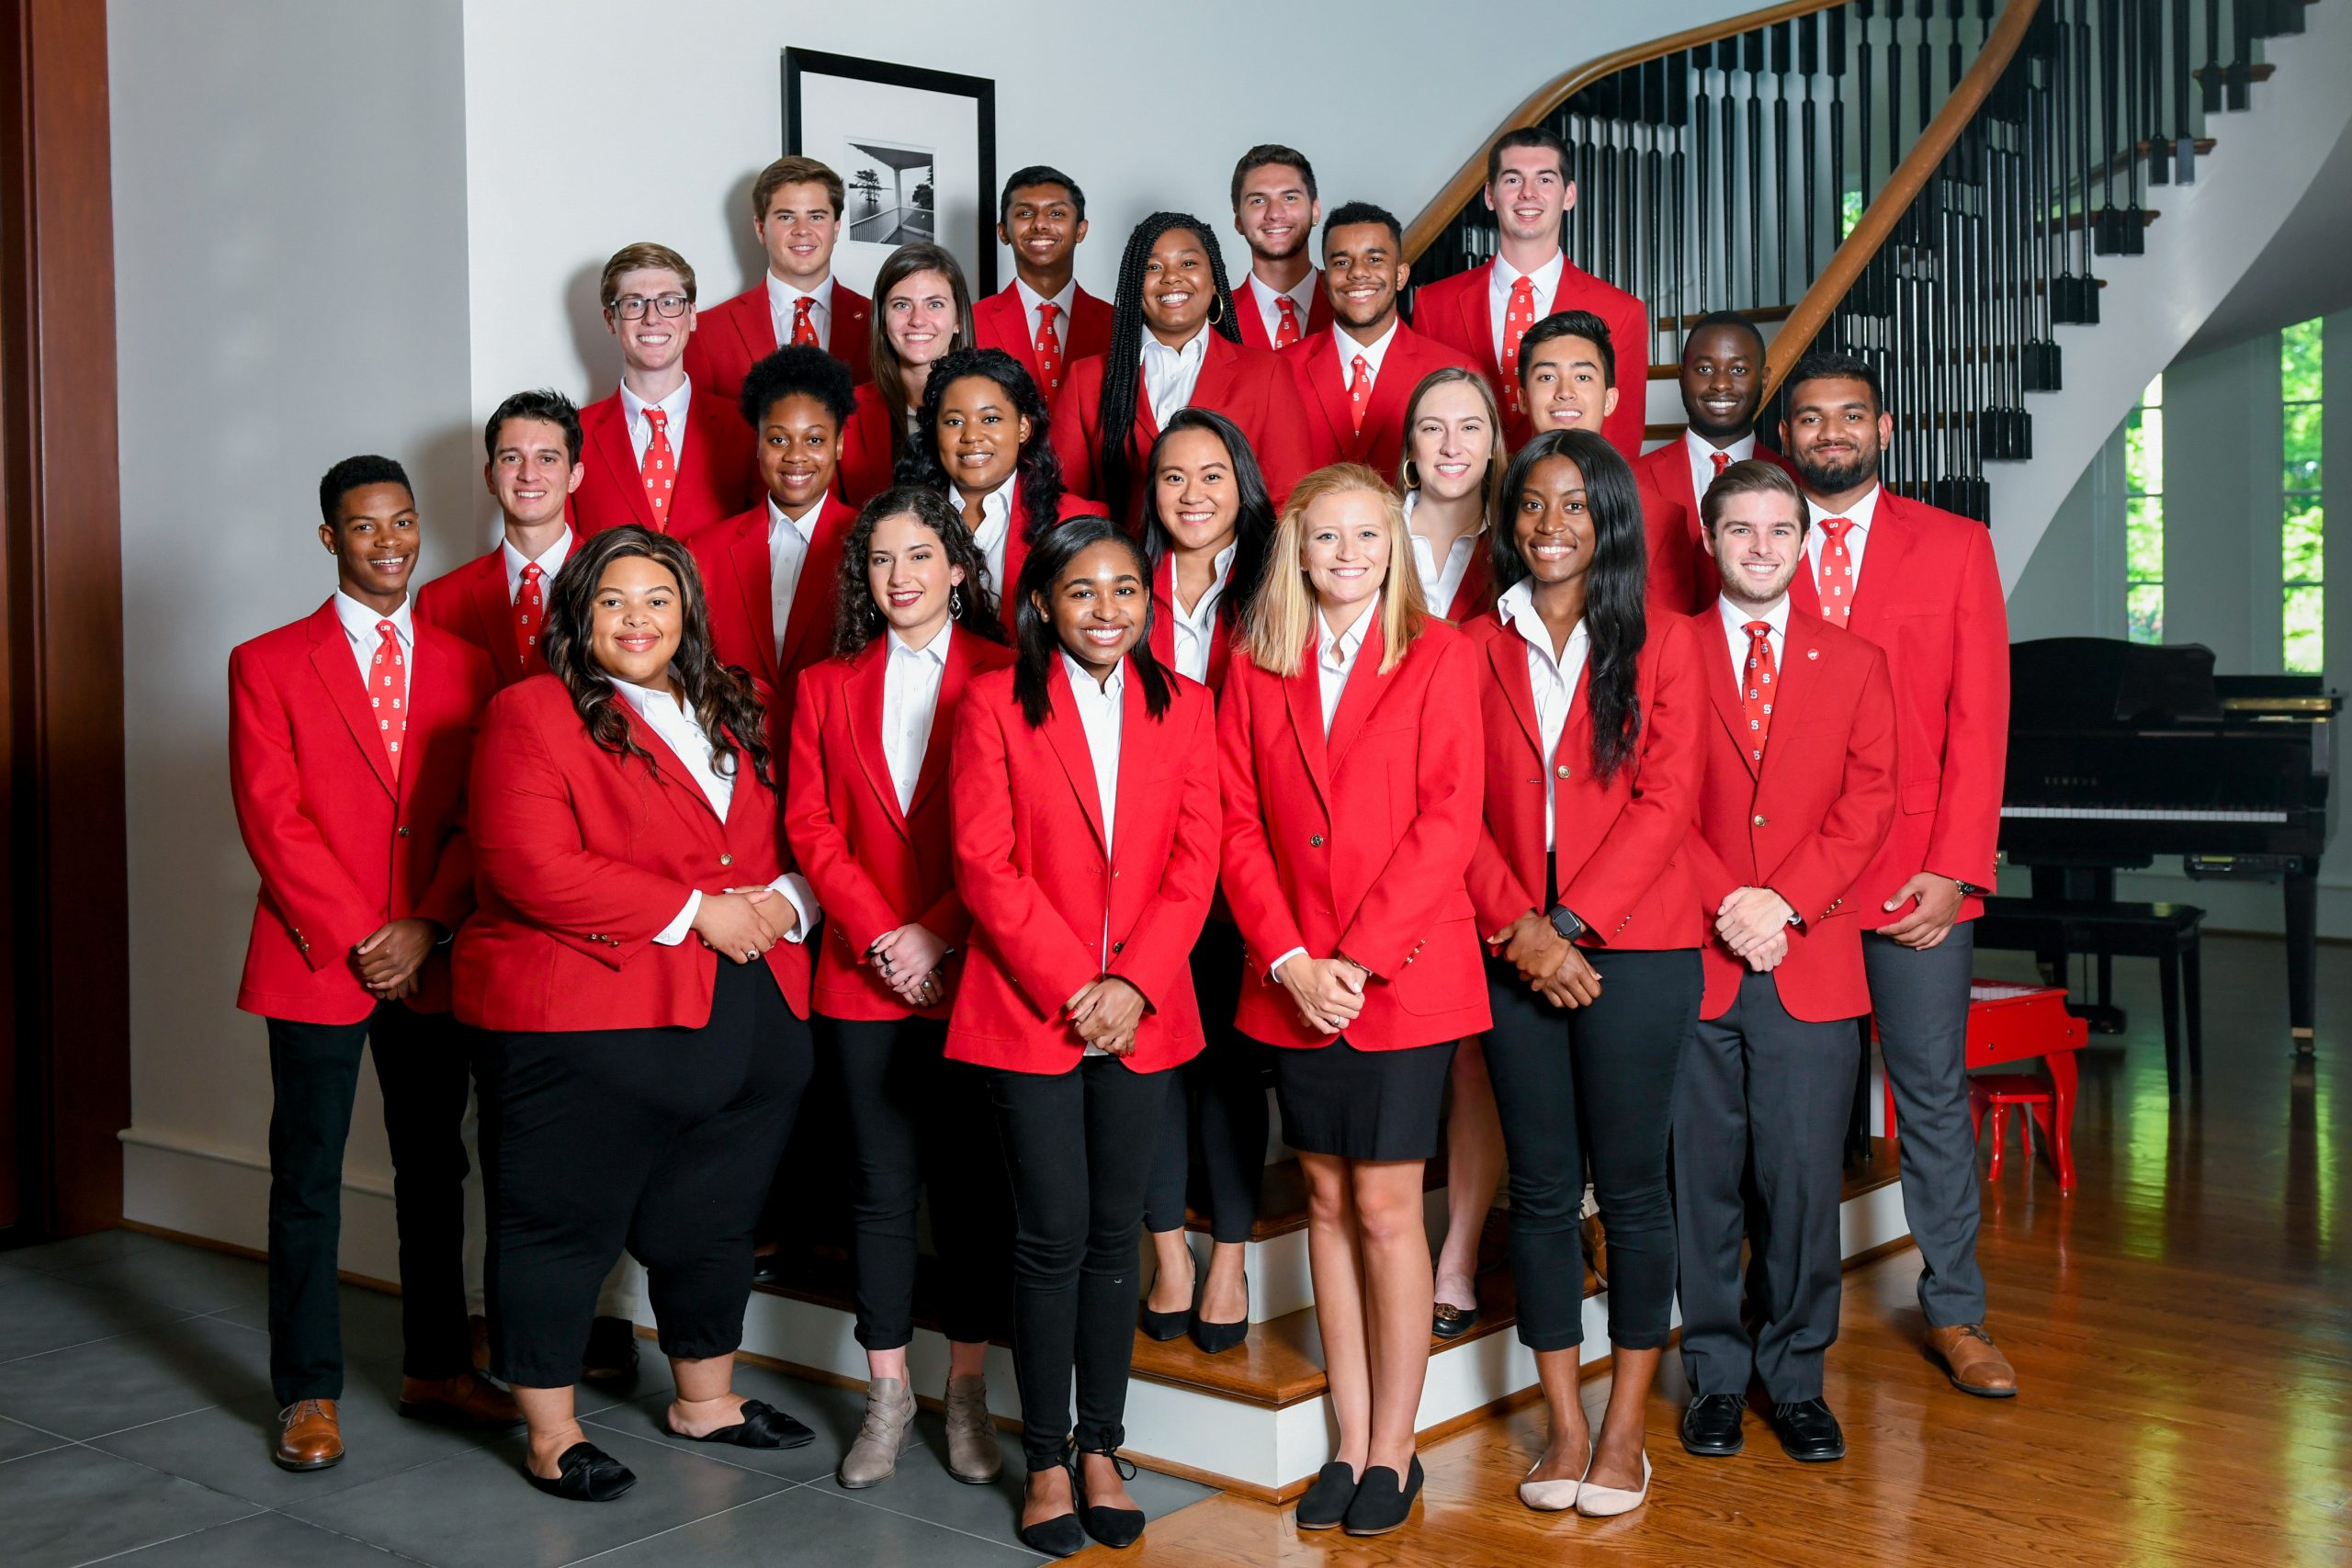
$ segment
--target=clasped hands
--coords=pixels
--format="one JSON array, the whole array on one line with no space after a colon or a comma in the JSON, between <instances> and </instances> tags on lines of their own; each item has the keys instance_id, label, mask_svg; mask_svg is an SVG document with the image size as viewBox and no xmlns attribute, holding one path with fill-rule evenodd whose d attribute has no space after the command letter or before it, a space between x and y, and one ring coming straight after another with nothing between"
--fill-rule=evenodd
<instances>
[{"instance_id":1,"label":"clasped hands","mask_svg":"<svg viewBox=\"0 0 2352 1568\"><path fill-rule=\"evenodd\" d=\"M1522 981L1555 1005L1568 1010L1591 1004L1601 995L1601 978L1580 949L1561 935L1545 914L1530 909L1487 940L1490 947L1518 970Z\"/></svg>"},{"instance_id":2,"label":"clasped hands","mask_svg":"<svg viewBox=\"0 0 2352 1568\"><path fill-rule=\"evenodd\" d=\"M911 1008L933 1007L944 998L944 983L939 971L949 950L945 941L921 924L911 922L881 933L869 947L863 961L871 964L897 995Z\"/></svg>"},{"instance_id":3,"label":"clasped hands","mask_svg":"<svg viewBox=\"0 0 2352 1568\"><path fill-rule=\"evenodd\" d=\"M1742 886L1726 895L1718 906L1714 925L1715 932L1735 955L1745 961L1756 973L1768 973L1787 956L1789 923L1795 911L1779 894L1767 887Z\"/></svg>"},{"instance_id":4,"label":"clasped hands","mask_svg":"<svg viewBox=\"0 0 2352 1568\"><path fill-rule=\"evenodd\" d=\"M1289 994L1307 1027L1319 1032L1334 1034L1343 1032L1361 1012L1369 972L1363 965L1341 954L1317 960L1300 953L1285 959L1274 975Z\"/></svg>"},{"instance_id":5,"label":"clasped hands","mask_svg":"<svg viewBox=\"0 0 2352 1568\"><path fill-rule=\"evenodd\" d=\"M797 905L772 887L763 885L727 889L724 893L702 895L691 929L705 945L742 964L759 960L775 942L794 934L800 918Z\"/></svg>"},{"instance_id":6,"label":"clasped hands","mask_svg":"<svg viewBox=\"0 0 2352 1568\"><path fill-rule=\"evenodd\" d=\"M419 988L421 969L438 938L438 927L424 918L411 917L387 922L354 947L348 959L357 978L371 994L382 1000L398 1000L414 994Z\"/></svg>"},{"instance_id":7,"label":"clasped hands","mask_svg":"<svg viewBox=\"0 0 2352 1568\"><path fill-rule=\"evenodd\" d=\"M1130 981L1116 976L1103 975L1081 987L1065 1004L1062 1010L1086 1046L1097 1047L1112 1057L1125 1057L1135 1049L1137 1032L1148 1001Z\"/></svg>"}]
</instances>

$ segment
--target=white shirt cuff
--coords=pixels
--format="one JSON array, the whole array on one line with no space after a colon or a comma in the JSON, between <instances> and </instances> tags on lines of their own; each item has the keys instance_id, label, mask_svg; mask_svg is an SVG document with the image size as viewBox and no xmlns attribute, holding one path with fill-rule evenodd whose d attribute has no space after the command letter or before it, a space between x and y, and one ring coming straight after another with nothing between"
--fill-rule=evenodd
<instances>
[{"instance_id":1,"label":"white shirt cuff","mask_svg":"<svg viewBox=\"0 0 2352 1568\"><path fill-rule=\"evenodd\" d=\"M1279 972L1283 964L1292 958L1306 955L1307 950L1303 946L1297 946L1278 956L1268 967L1268 976L1279 978Z\"/></svg>"},{"instance_id":2,"label":"white shirt cuff","mask_svg":"<svg viewBox=\"0 0 2352 1568\"><path fill-rule=\"evenodd\" d=\"M787 872L773 880L769 886L793 904L799 916L799 922L796 929L782 940L797 944L803 942L812 934L821 918L821 909L812 886L801 874Z\"/></svg>"},{"instance_id":3,"label":"white shirt cuff","mask_svg":"<svg viewBox=\"0 0 2352 1568\"><path fill-rule=\"evenodd\" d=\"M655 945L674 946L682 942L691 930L697 916L702 897L699 891L691 892L687 901L673 921L652 939Z\"/></svg>"}]
</instances>

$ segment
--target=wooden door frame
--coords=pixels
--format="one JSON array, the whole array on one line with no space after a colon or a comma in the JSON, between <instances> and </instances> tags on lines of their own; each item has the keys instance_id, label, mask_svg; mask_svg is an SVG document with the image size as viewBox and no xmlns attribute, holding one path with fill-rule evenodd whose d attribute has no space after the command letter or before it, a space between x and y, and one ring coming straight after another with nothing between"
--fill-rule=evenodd
<instances>
[{"instance_id":1,"label":"wooden door frame","mask_svg":"<svg viewBox=\"0 0 2352 1568\"><path fill-rule=\"evenodd\" d=\"M120 1133L130 1118L121 566L106 5L94 0L0 0L0 703L5 703L5 842L0 856L6 894L0 915L1 1056L16 1059L20 1235L72 1235L119 1224L123 1207Z\"/></svg>"}]
</instances>

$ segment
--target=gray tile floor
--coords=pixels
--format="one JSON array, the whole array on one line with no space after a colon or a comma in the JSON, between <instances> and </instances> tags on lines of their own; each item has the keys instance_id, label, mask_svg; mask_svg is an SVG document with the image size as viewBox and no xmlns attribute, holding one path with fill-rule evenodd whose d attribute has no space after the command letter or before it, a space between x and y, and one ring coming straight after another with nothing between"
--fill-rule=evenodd
<instances>
[{"instance_id":1,"label":"gray tile floor","mask_svg":"<svg viewBox=\"0 0 2352 1568\"><path fill-rule=\"evenodd\" d=\"M667 1370L650 1346L637 1384L621 1397L582 1391L591 1437L640 1476L629 1496L602 1506L566 1503L530 1491L519 1475L520 1438L456 1432L398 1417L398 1303L370 1291L343 1292L348 1382L341 1409L349 1457L334 1469L302 1476L277 1471L266 1455L276 1409L268 1390L264 1269L254 1263L125 1231L0 1254L0 1562L16 1568L119 1562L132 1568L384 1563L385 1556L445 1568L548 1568L592 1560L679 1568L725 1564L809 1563L943 1568L1040 1561L1014 1540L1020 1463L1016 1442L1005 1434L1006 1478L989 1489L956 1484L940 1465L941 1429L932 1415L893 1482L855 1495L841 1491L831 1474L862 1415L862 1395L747 1367L738 1387L803 1417L820 1433L815 1444L784 1454L712 1449L667 1438L656 1425L667 1393ZM1143 1472L1130 1489L1154 1518L1210 1495L1204 1488Z\"/></svg>"}]
</instances>

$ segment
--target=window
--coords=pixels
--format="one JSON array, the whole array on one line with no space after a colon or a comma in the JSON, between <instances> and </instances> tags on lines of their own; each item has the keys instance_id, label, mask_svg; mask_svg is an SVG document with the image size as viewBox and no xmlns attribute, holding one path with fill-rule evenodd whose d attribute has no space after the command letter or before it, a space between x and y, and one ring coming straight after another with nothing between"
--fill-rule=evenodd
<instances>
[{"instance_id":1,"label":"window","mask_svg":"<svg viewBox=\"0 0 2352 1568\"><path fill-rule=\"evenodd\" d=\"M2324 509L2322 491L2323 322L2316 318L2285 329L2279 336L2283 423L2282 522L2282 665L2290 672L2318 673L2324 666Z\"/></svg>"},{"instance_id":2,"label":"window","mask_svg":"<svg viewBox=\"0 0 2352 1568\"><path fill-rule=\"evenodd\" d=\"M2163 377L2157 376L2125 421L2127 631L2130 641L2161 644L2164 637L2164 502Z\"/></svg>"}]
</instances>

